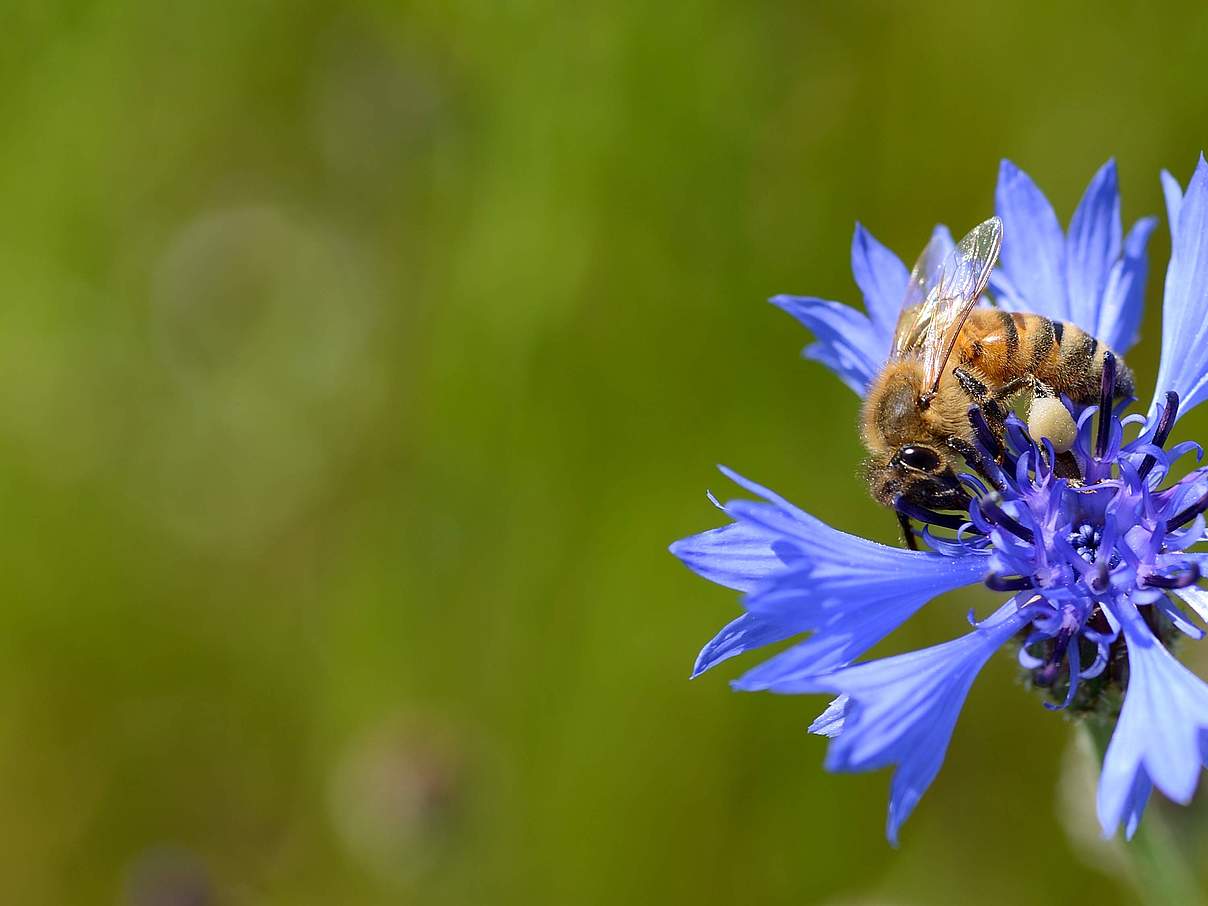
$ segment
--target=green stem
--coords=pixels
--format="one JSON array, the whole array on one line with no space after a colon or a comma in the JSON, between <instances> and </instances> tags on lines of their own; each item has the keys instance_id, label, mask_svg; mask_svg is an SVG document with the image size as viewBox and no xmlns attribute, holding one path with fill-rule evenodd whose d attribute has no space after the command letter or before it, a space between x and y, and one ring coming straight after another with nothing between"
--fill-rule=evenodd
<instances>
[{"instance_id":1,"label":"green stem","mask_svg":"<svg viewBox=\"0 0 1208 906\"><path fill-rule=\"evenodd\" d=\"M1133 838L1123 846L1131 864L1133 880L1142 901L1150 906L1202 906L1204 900L1196 874L1190 866L1186 849L1172 828L1162 803L1152 800ZM1115 724L1091 718L1083 722L1094 751L1101 763Z\"/></svg>"}]
</instances>

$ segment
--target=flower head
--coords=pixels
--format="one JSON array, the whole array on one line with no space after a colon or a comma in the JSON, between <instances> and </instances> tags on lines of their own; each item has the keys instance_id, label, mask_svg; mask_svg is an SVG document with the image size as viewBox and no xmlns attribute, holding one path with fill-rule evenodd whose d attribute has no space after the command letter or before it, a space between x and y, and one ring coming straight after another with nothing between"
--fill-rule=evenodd
<instances>
[{"instance_id":1,"label":"flower head","mask_svg":"<svg viewBox=\"0 0 1208 906\"><path fill-rule=\"evenodd\" d=\"M888 828L890 841L939 770L960 709L977 673L995 650L1010 642L1031 683L1045 694L1047 707L1118 721L1103 764L1098 801L1102 831L1111 835L1122 822L1131 837L1153 786L1179 802L1190 799L1208 748L1208 688L1169 653L1176 636L1203 637L1186 611L1208 619L1208 593L1197 586L1208 557L1194 548L1207 539L1208 466L1174 480L1171 467L1197 444L1167 445L1176 418L1208 396L1208 165L1201 159L1185 196L1164 173L1174 243L1165 292L1162 364L1150 416L1123 416L1124 405L1113 407L1117 362L1106 356L1099 405L1068 407L1078 427L1073 449L1059 455L1047 440L1037 443L1012 415L1001 438L975 406L969 415L978 443L961 480L971 497L967 513L936 513L908 506L906 514L924 523L925 552L891 548L838 531L727 469L726 474L760 500L719 504L732 523L678 542L671 550L700 575L742 592L745 612L701 651L696 673L752 648L803 636L795 644L737 679L737 689L837 695L810 730L831 738L827 768L854 772L895 765ZM996 201L1005 229L1001 268L991 280L998 305L1073 322L1118 350L1132 344L1139 323L1146 263L1144 249L1154 221L1143 219L1122 240L1115 170L1110 162L1097 173L1064 235L1047 201L1027 176L1004 161ZM806 351L861 394L886 357L907 272L895 257L857 226L852 267L864 295L868 317L835 302L790 296L773 300L812 328L819 341ZM960 638L919 651L865 662L857 660L934 598L947 591L979 583L1008 597L998 610Z\"/></svg>"}]
</instances>

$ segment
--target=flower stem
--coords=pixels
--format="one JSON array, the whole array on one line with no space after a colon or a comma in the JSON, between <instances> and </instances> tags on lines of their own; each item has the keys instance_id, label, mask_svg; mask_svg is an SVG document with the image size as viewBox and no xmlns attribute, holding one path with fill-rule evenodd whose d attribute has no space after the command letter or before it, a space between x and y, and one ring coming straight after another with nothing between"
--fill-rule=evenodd
<instances>
[{"instance_id":1,"label":"flower stem","mask_svg":"<svg viewBox=\"0 0 1208 906\"><path fill-rule=\"evenodd\" d=\"M1123 846L1132 868L1131 874L1142 902L1151 906L1170 906L1174 904L1203 905L1205 901L1197 876L1190 863L1186 845L1172 827L1162 801L1151 801L1134 837ZM1091 718L1082 723L1101 764L1115 723Z\"/></svg>"}]
</instances>

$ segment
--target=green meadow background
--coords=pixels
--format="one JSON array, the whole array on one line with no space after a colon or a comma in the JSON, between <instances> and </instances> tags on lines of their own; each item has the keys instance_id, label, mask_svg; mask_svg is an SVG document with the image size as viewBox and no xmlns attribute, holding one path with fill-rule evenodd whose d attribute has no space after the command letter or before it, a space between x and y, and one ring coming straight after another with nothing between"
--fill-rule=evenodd
<instances>
[{"instance_id":1,"label":"green meadow background","mask_svg":"<svg viewBox=\"0 0 1208 906\"><path fill-rule=\"evenodd\" d=\"M1119 160L1126 221L1163 211L1157 173L1166 166L1185 182L1208 135L1203 61L1208 9L1059 4L372 2L113 3L16 1L0 11L0 902L26 904L745 904L1126 903L1134 900L1120 849L1100 843L1074 727L1019 688L1007 654L993 660L972 694L940 777L892 850L883 839L888 774L833 776L820 770L825 744L804 731L825 700L731 694L727 684L752 658L687 681L696 650L739 610L735 594L696 579L665 551L671 540L720 523L704 492L731 493L714 464L731 465L842 528L892 542L895 521L869 500L858 476L857 398L800 351L807 333L764 300L780 291L858 301L848 268L855 220L911 260L939 220L961 232L990 214L998 160L1007 155L1036 177L1066 221L1091 174L1110 155ZM946 597L891 640L885 652L950 639L990 594ZM1155 374L1168 232L1155 234L1143 344L1130 359L1146 392ZM1205 435L1206 412L1180 423L1183 436ZM1195 812L1175 816L1193 849Z\"/></svg>"}]
</instances>

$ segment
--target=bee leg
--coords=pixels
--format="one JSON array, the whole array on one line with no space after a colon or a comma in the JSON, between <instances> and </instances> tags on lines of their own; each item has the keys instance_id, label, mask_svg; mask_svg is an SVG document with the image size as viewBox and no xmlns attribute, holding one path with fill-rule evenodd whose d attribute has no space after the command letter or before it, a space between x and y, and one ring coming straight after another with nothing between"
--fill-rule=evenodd
<instances>
[{"instance_id":1,"label":"bee leg","mask_svg":"<svg viewBox=\"0 0 1208 906\"><path fill-rule=\"evenodd\" d=\"M981 407L991 424L1001 427L1009 411L1008 401L1022 390L1029 378L1018 378L992 391L987 385L964 367L957 367L952 371L962 388L974 403Z\"/></svg>"},{"instance_id":2,"label":"bee leg","mask_svg":"<svg viewBox=\"0 0 1208 906\"><path fill-rule=\"evenodd\" d=\"M1041 385L1031 376L1025 376L1011 380L995 390L991 396L992 401L997 403L1005 409L1009 408L1008 404L1011 399L1029 389L1028 385L1032 385L1031 389L1033 394L1037 393L1036 388Z\"/></svg>"},{"instance_id":3,"label":"bee leg","mask_svg":"<svg viewBox=\"0 0 1208 906\"><path fill-rule=\"evenodd\" d=\"M915 551L919 550L918 543L909 518L904 514L899 511L895 511L901 528L903 533L905 543L909 549Z\"/></svg>"},{"instance_id":4,"label":"bee leg","mask_svg":"<svg viewBox=\"0 0 1208 906\"><path fill-rule=\"evenodd\" d=\"M985 403L989 397L989 393L987 385L961 365L953 369L953 374L964 391L973 401L980 405Z\"/></svg>"}]
</instances>

